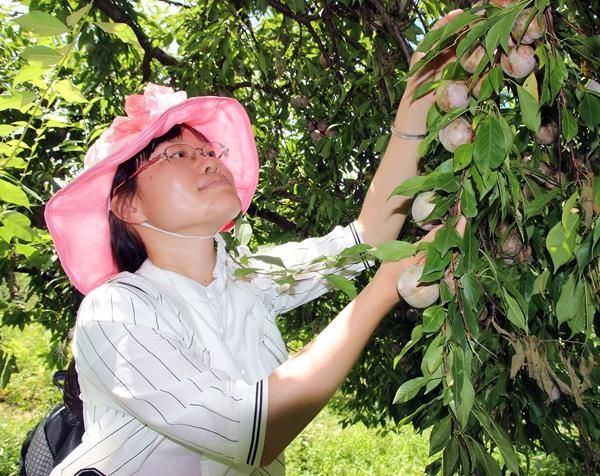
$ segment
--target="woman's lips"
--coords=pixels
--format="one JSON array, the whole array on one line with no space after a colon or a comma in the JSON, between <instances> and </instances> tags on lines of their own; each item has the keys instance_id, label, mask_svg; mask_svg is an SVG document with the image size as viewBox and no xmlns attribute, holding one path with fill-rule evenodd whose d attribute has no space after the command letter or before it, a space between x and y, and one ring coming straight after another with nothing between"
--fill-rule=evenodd
<instances>
[{"instance_id":1,"label":"woman's lips","mask_svg":"<svg viewBox=\"0 0 600 476\"><path fill-rule=\"evenodd\" d=\"M226 185L231 186L231 182L224 176L220 175L206 180L200 187L200 189L212 188L221 186Z\"/></svg>"}]
</instances>

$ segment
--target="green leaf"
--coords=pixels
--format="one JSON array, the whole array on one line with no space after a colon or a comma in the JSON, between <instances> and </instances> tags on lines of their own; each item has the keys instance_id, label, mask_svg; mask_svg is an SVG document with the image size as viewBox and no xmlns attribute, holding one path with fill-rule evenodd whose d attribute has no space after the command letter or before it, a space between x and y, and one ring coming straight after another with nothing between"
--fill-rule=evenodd
<instances>
[{"instance_id":1,"label":"green leaf","mask_svg":"<svg viewBox=\"0 0 600 476\"><path fill-rule=\"evenodd\" d=\"M454 154L453 169L455 172L461 170L465 168L470 164L472 160L473 150L473 143L468 143L459 145L455 150Z\"/></svg>"},{"instance_id":2,"label":"green leaf","mask_svg":"<svg viewBox=\"0 0 600 476\"><path fill-rule=\"evenodd\" d=\"M579 191L575 191L564 204L562 212L561 221L563 227L566 232L568 232L570 227L572 223L573 209L579 197Z\"/></svg>"},{"instance_id":3,"label":"green leaf","mask_svg":"<svg viewBox=\"0 0 600 476\"><path fill-rule=\"evenodd\" d=\"M486 450L482 445L471 437L467 436L470 453L474 458L483 471L482 474L489 476L501 476L502 474L498 463Z\"/></svg>"},{"instance_id":4,"label":"green leaf","mask_svg":"<svg viewBox=\"0 0 600 476\"><path fill-rule=\"evenodd\" d=\"M35 101L36 97L35 93L30 91L23 92L18 92L8 95L4 95L0 96L0 111L8 109L21 109L24 107L29 105Z\"/></svg>"},{"instance_id":5,"label":"green leaf","mask_svg":"<svg viewBox=\"0 0 600 476\"><path fill-rule=\"evenodd\" d=\"M541 124L541 115L538 102L526 89L519 85L517 85L518 94L522 120L524 125L529 129L535 133L537 133Z\"/></svg>"},{"instance_id":6,"label":"green leaf","mask_svg":"<svg viewBox=\"0 0 600 476\"><path fill-rule=\"evenodd\" d=\"M433 245L437 250L441 256L445 256L448 251L453 248L458 248L462 246L462 239L456 230L454 222L449 222L441 229L437 231L433 243Z\"/></svg>"},{"instance_id":7,"label":"green leaf","mask_svg":"<svg viewBox=\"0 0 600 476\"><path fill-rule=\"evenodd\" d=\"M452 420L450 415L448 415L436 423L433 428L430 435L429 456L437 453L446 447L449 441L451 436Z\"/></svg>"},{"instance_id":8,"label":"green leaf","mask_svg":"<svg viewBox=\"0 0 600 476\"><path fill-rule=\"evenodd\" d=\"M556 199L560 192L561 191L557 188L539 195L536 198L529 202L524 202L524 212L526 219L542 214L550 202Z\"/></svg>"},{"instance_id":9,"label":"green leaf","mask_svg":"<svg viewBox=\"0 0 600 476\"><path fill-rule=\"evenodd\" d=\"M413 196L422 191L431 189L431 175L421 175L419 176L415 176L405 180L402 184L397 187L392 191L391 196L399 195L408 196Z\"/></svg>"},{"instance_id":10,"label":"green leaf","mask_svg":"<svg viewBox=\"0 0 600 476\"><path fill-rule=\"evenodd\" d=\"M132 28L128 24L124 23L102 22L95 22L95 24L107 33L111 34L115 36L125 43L129 44L138 48L142 49L136 36Z\"/></svg>"},{"instance_id":11,"label":"green leaf","mask_svg":"<svg viewBox=\"0 0 600 476\"><path fill-rule=\"evenodd\" d=\"M557 49L554 55L550 50L548 50L546 69L540 103L543 104L551 104L558 94L568 75L564 58ZM539 51L542 48L538 48Z\"/></svg>"},{"instance_id":12,"label":"green leaf","mask_svg":"<svg viewBox=\"0 0 600 476\"><path fill-rule=\"evenodd\" d=\"M424 376L430 376L435 373L438 368L442 365L444 345L443 347L444 336L440 333L432 340L423 356L421 364L421 369Z\"/></svg>"},{"instance_id":13,"label":"green leaf","mask_svg":"<svg viewBox=\"0 0 600 476\"><path fill-rule=\"evenodd\" d=\"M450 442L445 448L442 456L442 460L443 476L451 476L455 474L456 464L458 460L458 455L459 445L458 438L453 437Z\"/></svg>"},{"instance_id":14,"label":"green leaf","mask_svg":"<svg viewBox=\"0 0 600 476\"><path fill-rule=\"evenodd\" d=\"M92 2L91 2L67 16L66 22L69 27L73 27L85 16L92 7Z\"/></svg>"},{"instance_id":15,"label":"green leaf","mask_svg":"<svg viewBox=\"0 0 600 476\"><path fill-rule=\"evenodd\" d=\"M457 269L455 273L459 276L465 273L473 272L478 268L479 258L479 243L475 235L476 229L469 221L466 226L463 241L463 249Z\"/></svg>"},{"instance_id":16,"label":"green leaf","mask_svg":"<svg viewBox=\"0 0 600 476\"><path fill-rule=\"evenodd\" d=\"M411 340L406 344L398 355L394 358L393 367L395 368L397 364L408 351L417 343L418 343L423 336L423 332L422 325L419 324L414 327L411 333Z\"/></svg>"},{"instance_id":17,"label":"green leaf","mask_svg":"<svg viewBox=\"0 0 600 476\"><path fill-rule=\"evenodd\" d=\"M3 236L6 231L10 234L6 237L14 236L24 241L31 241L34 237L34 233L31 227L31 223L28 217L27 217L21 213L14 211L7 211L0 218L5 228ZM7 242L11 241L9 238Z\"/></svg>"},{"instance_id":18,"label":"green leaf","mask_svg":"<svg viewBox=\"0 0 600 476\"><path fill-rule=\"evenodd\" d=\"M436 332L440 329L445 319L447 314L446 310L442 307L438 305L434 305L424 310L422 318L423 320L423 332L429 333Z\"/></svg>"},{"instance_id":19,"label":"green leaf","mask_svg":"<svg viewBox=\"0 0 600 476\"><path fill-rule=\"evenodd\" d=\"M70 103L85 103L89 101L85 98L78 87L74 85L70 79L65 79L55 82L54 88L58 94Z\"/></svg>"},{"instance_id":20,"label":"green leaf","mask_svg":"<svg viewBox=\"0 0 600 476\"><path fill-rule=\"evenodd\" d=\"M426 385L430 378L421 376L407 381L402 384L398 389L394 398L393 403L396 404L404 403L410 400L415 397L421 388Z\"/></svg>"},{"instance_id":21,"label":"green leaf","mask_svg":"<svg viewBox=\"0 0 600 476\"><path fill-rule=\"evenodd\" d=\"M477 126L473 152L473 159L475 164L484 177L490 170L498 168L502 163L506 156L506 144L503 130L498 120L492 116L488 116Z\"/></svg>"},{"instance_id":22,"label":"green leaf","mask_svg":"<svg viewBox=\"0 0 600 476\"><path fill-rule=\"evenodd\" d=\"M426 52L430 50L439 42L449 38L453 33L470 23L482 19L478 15L467 12L463 12L455 17L444 26L435 30L430 30L418 45L417 51L422 52Z\"/></svg>"},{"instance_id":23,"label":"green leaf","mask_svg":"<svg viewBox=\"0 0 600 476\"><path fill-rule=\"evenodd\" d=\"M590 129L594 129L600 122L600 98L593 94L589 93L585 93L581 102L578 108L578 110L582 118Z\"/></svg>"},{"instance_id":24,"label":"green leaf","mask_svg":"<svg viewBox=\"0 0 600 476\"><path fill-rule=\"evenodd\" d=\"M585 288L584 283L580 280L578 280L574 274L569 274L568 279L562 287L560 296L556 304L556 314L559 324L566 322L576 317L578 313L584 311L585 301L585 295L584 297Z\"/></svg>"},{"instance_id":25,"label":"green leaf","mask_svg":"<svg viewBox=\"0 0 600 476\"><path fill-rule=\"evenodd\" d=\"M490 58L492 58L499 43L505 51L508 51L508 38L513 25L517 17L521 12L525 8L526 4L519 4L515 7L511 7L503 9L495 15L500 17L491 27L486 34L485 45L486 50Z\"/></svg>"},{"instance_id":26,"label":"green leaf","mask_svg":"<svg viewBox=\"0 0 600 476\"><path fill-rule=\"evenodd\" d=\"M276 266L280 268L287 269L284 263L280 257L268 255L251 255L250 258L256 260L272 265Z\"/></svg>"},{"instance_id":27,"label":"green leaf","mask_svg":"<svg viewBox=\"0 0 600 476\"><path fill-rule=\"evenodd\" d=\"M29 199L22 189L22 188L4 180L0 179L0 200L6 202L27 207L31 206L30 205Z\"/></svg>"},{"instance_id":28,"label":"green leaf","mask_svg":"<svg viewBox=\"0 0 600 476\"><path fill-rule=\"evenodd\" d=\"M234 272L234 276L237 277L244 277L255 273L260 270L257 268L252 268L245 267L241 268L237 268Z\"/></svg>"},{"instance_id":29,"label":"green leaf","mask_svg":"<svg viewBox=\"0 0 600 476\"><path fill-rule=\"evenodd\" d=\"M13 86L16 86L25 82L30 82L41 87L43 89L45 88L45 84L43 78L49 67L45 67L40 63L35 62L33 63L25 63L14 77L13 80ZM28 91L26 94L30 94L34 97L36 96L33 92Z\"/></svg>"},{"instance_id":30,"label":"green leaf","mask_svg":"<svg viewBox=\"0 0 600 476\"><path fill-rule=\"evenodd\" d=\"M371 254L381 261L396 261L414 255L417 250L417 246L414 244L402 241L392 240L380 244L375 249L371 251Z\"/></svg>"},{"instance_id":31,"label":"green leaf","mask_svg":"<svg viewBox=\"0 0 600 476\"><path fill-rule=\"evenodd\" d=\"M31 63L35 62L39 63L44 66L49 66L54 65L60 62L63 58L63 54L56 50L45 46L38 45L34 46L28 47L23 50L22 55L24 59Z\"/></svg>"},{"instance_id":32,"label":"green leaf","mask_svg":"<svg viewBox=\"0 0 600 476\"><path fill-rule=\"evenodd\" d=\"M443 276L446 269L450 263L453 254L449 252L442 256L441 256L435 247L431 247L427 253L425 265L420 281L423 283L428 283L440 280Z\"/></svg>"},{"instance_id":33,"label":"green leaf","mask_svg":"<svg viewBox=\"0 0 600 476\"><path fill-rule=\"evenodd\" d=\"M477 216L478 213L477 204L475 193L470 179L466 179L463 183L463 187L460 198L461 208L462 213L465 217L470 218Z\"/></svg>"},{"instance_id":34,"label":"green leaf","mask_svg":"<svg viewBox=\"0 0 600 476\"><path fill-rule=\"evenodd\" d=\"M546 238L546 247L551 257L554 268L554 273L564 264L568 262L573 255L575 248L577 235L576 231L579 221L579 217L576 215L571 215L572 226L569 227L568 231L565 231L561 222L556 223L550 230Z\"/></svg>"},{"instance_id":35,"label":"green leaf","mask_svg":"<svg viewBox=\"0 0 600 476\"><path fill-rule=\"evenodd\" d=\"M430 183L435 190L442 190L450 193L454 192L458 190L460 177L450 172L448 173L441 173L431 174L430 177L431 182Z\"/></svg>"},{"instance_id":36,"label":"green leaf","mask_svg":"<svg viewBox=\"0 0 600 476\"><path fill-rule=\"evenodd\" d=\"M517 327L523 330L528 334L528 328L526 315L519 305L517 300L506 291L503 294L505 305L505 312L508 319Z\"/></svg>"},{"instance_id":37,"label":"green leaf","mask_svg":"<svg viewBox=\"0 0 600 476\"><path fill-rule=\"evenodd\" d=\"M4 388L8 385L11 375L19 371L17 364L16 357L12 354L8 354L0 349L0 388Z\"/></svg>"},{"instance_id":38,"label":"green leaf","mask_svg":"<svg viewBox=\"0 0 600 476\"><path fill-rule=\"evenodd\" d=\"M563 107L561 114L561 121L562 137L565 143L568 143L576 137L578 133L578 125L577 120L567 107Z\"/></svg>"},{"instance_id":39,"label":"green leaf","mask_svg":"<svg viewBox=\"0 0 600 476\"><path fill-rule=\"evenodd\" d=\"M333 286L346 294L350 299L354 299L357 295L357 291L355 286L351 281L344 277L337 275L332 274L328 274L324 276Z\"/></svg>"},{"instance_id":40,"label":"green leaf","mask_svg":"<svg viewBox=\"0 0 600 476\"><path fill-rule=\"evenodd\" d=\"M22 28L33 33L38 36L50 36L59 35L68 32L69 30L66 25L55 17L45 12L34 10L15 19L15 21Z\"/></svg>"},{"instance_id":41,"label":"green leaf","mask_svg":"<svg viewBox=\"0 0 600 476\"><path fill-rule=\"evenodd\" d=\"M533 286L532 295L539 294L543 296L545 294L547 285L551 274L549 269L547 267L543 272L536 277Z\"/></svg>"},{"instance_id":42,"label":"green leaf","mask_svg":"<svg viewBox=\"0 0 600 476\"><path fill-rule=\"evenodd\" d=\"M520 473L518 459L513 447L505 431L493 420L489 414L477 405L473 409L473 413L476 417L486 432L495 443L503 457L506 467L512 472L518 476Z\"/></svg>"},{"instance_id":43,"label":"green leaf","mask_svg":"<svg viewBox=\"0 0 600 476\"><path fill-rule=\"evenodd\" d=\"M238 219L235 223L234 230L234 235L235 239L239 246L247 246L252 236L252 228L250 224L243 220Z\"/></svg>"}]
</instances>

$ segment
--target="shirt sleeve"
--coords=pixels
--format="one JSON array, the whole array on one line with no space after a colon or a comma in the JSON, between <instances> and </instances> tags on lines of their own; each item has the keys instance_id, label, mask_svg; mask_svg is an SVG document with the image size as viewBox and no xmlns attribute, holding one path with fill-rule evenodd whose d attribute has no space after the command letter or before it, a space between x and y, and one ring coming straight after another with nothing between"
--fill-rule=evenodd
<instances>
[{"instance_id":1,"label":"shirt sleeve","mask_svg":"<svg viewBox=\"0 0 600 476\"><path fill-rule=\"evenodd\" d=\"M138 324L148 316L154 316L157 311L151 300L140 298L138 294L122 288L106 286L89 294L82 303L77 321L74 343L74 354L80 374L87 378L117 409L131 415L153 430L195 451L203 453L231 465L258 466L261 460L266 426L268 387L267 378L252 384L230 379L224 372L207 367L172 333L155 327Z\"/></svg>"},{"instance_id":2,"label":"shirt sleeve","mask_svg":"<svg viewBox=\"0 0 600 476\"><path fill-rule=\"evenodd\" d=\"M295 280L293 284L278 284L273 276L265 275L255 275L250 278L252 283L262 297L265 304L269 310L275 314L281 314L313 300L334 288L324 275L335 274L351 279L369 267L369 263L364 261L352 262L337 268L328 268L321 262L311 264L312 261L320 257L337 255L345 249L363 242L353 222L345 227L337 226L325 236L313 238L309 238L299 242L290 242L274 247L266 252L257 254L280 258L287 269L292 270L297 269L303 272L294 275ZM250 266L266 271L280 269L264 262L249 255Z\"/></svg>"}]
</instances>

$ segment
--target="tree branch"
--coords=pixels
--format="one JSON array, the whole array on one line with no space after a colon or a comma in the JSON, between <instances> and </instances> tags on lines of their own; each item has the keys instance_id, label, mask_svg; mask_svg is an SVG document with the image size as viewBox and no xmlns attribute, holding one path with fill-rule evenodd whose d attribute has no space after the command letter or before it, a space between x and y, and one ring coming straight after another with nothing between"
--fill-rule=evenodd
<instances>
[{"instance_id":1,"label":"tree branch","mask_svg":"<svg viewBox=\"0 0 600 476\"><path fill-rule=\"evenodd\" d=\"M249 208L248 213L251 215L257 216L268 221L277 225L285 231L289 232L298 233L300 228L297 224L283 217L275 212L269 210L257 208L255 204L251 204Z\"/></svg>"},{"instance_id":2,"label":"tree branch","mask_svg":"<svg viewBox=\"0 0 600 476\"><path fill-rule=\"evenodd\" d=\"M412 56L412 50L408 42L404 37L398 26L394 20L389 14L383 4L378 0L370 0L371 2L376 8L378 12L381 16L387 28L399 45L405 57L408 64L409 64Z\"/></svg>"},{"instance_id":3,"label":"tree branch","mask_svg":"<svg viewBox=\"0 0 600 476\"><path fill-rule=\"evenodd\" d=\"M175 66L179 64L178 60L170 55L160 48L153 46L151 40L131 16L126 13L120 8L109 0L93 0L93 5L111 19L115 22L124 23L130 26L134 32L139 42L145 53L145 57L153 58L157 59L160 63L166 66ZM145 60L149 64L150 61ZM146 76L146 71L143 75Z\"/></svg>"}]
</instances>

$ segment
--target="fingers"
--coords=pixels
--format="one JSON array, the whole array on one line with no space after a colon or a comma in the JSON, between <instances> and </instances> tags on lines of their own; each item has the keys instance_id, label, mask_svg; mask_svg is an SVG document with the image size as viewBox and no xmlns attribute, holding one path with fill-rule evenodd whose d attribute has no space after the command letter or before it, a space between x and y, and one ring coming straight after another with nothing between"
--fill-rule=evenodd
<instances>
[{"instance_id":1,"label":"fingers","mask_svg":"<svg viewBox=\"0 0 600 476\"><path fill-rule=\"evenodd\" d=\"M457 9L448 13L448 14L437 21L432 28L434 30L442 27L446 25L454 18L464 11L461 9Z\"/></svg>"}]
</instances>

